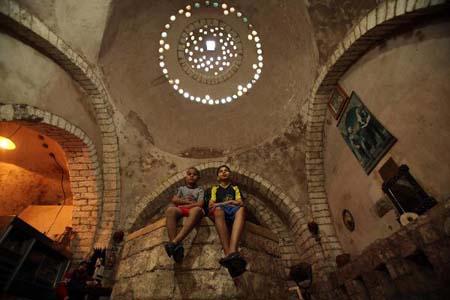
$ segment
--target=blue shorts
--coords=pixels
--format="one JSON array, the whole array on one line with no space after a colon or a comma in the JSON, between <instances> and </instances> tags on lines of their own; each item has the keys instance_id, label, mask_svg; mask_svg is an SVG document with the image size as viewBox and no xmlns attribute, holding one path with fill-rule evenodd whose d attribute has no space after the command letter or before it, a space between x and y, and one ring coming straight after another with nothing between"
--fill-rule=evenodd
<instances>
[{"instance_id":1,"label":"blue shorts","mask_svg":"<svg viewBox=\"0 0 450 300\"><path fill-rule=\"evenodd\" d=\"M231 222L234 221L235 215L237 212L241 207L242 206L228 205L220 205L220 204L210 211L209 209L209 213L210 217L214 219L214 210L218 207L223 210L225 215L225 219L227 222Z\"/></svg>"}]
</instances>

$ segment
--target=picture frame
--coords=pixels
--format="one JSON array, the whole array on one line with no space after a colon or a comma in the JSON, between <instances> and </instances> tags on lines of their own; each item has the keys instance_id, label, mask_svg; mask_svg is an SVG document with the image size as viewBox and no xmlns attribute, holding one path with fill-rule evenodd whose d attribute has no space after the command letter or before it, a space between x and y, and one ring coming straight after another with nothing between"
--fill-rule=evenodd
<instances>
[{"instance_id":1,"label":"picture frame","mask_svg":"<svg viewBox=\"0 0 450 300\"><path fill-rule=\"evenodd\" d=\"M350 149L366 173L369 174L394 144L397 140L374 116L363 103L358 95L353 90L344 108L337 125L339 131Z\"/></svg>"},{"instance_id":2,"label":"picture frame","mask_svg":"<svg viewBox=\"0 0 450 300\"><path fill-rule=\"evenodd\" d=\"M297 286L292 287L288 288L288 299L291 300L304 300L304 299L301 294L300 288Z\"/></svg>"},{"instance_id":3,"label":"picture frame","mask_svg":"<svg viewBox=\"0 0 450 300\"><path fill-rule=\"evenodd\" d=\"M334 119L339 120L340 117L347 102L349 98L347 94L342 87L338 84L337 84L331 93L328 102L328 107Z\"/></svg>"}]
</instances>

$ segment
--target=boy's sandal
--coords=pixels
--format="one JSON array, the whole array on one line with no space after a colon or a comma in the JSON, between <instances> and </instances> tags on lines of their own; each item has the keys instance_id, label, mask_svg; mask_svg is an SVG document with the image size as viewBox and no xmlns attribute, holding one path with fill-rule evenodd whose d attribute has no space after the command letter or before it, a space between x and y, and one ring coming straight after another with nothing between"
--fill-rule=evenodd
<instances>
[{"instance_id":1,"label":"boy's sandal","mask_svg":"<svg viewBox=\"0 0 450 300\"><path fill-rule=\"evenodd\" d=\"M220 264L225 267L228 267L229 263L234 259L241 256L240 255L238 252L233 252L222 258L219 261Z\"/></svg>"},{"instance_id":2,"label":"boy's sandal","mask_svg":"<svg viewBox=\"0 0 450 300\"><path fill-rule=\"evenodd\" d=\"M176 244L173 253L173 258L175 262L179 263L183 260L184 256L184 248L182 244Z\"/></svg>"},{"instance_id":3,"label":"boy's sandal","mask_svg":"<svg viewBox=\"0 0 450 300\"><path fill-rule=\"evenodd\" d=\"M169 257L170 257L174 254L174 250L176 246L176 244L172 242L167 242L164 246L166 252Z\"/></svg>"},{"instance_id":4,"label":"boy's sandal","mask_svg":"<svg viewBox=\"0 0 450 300\"><path fill-rule=\"evenodd\" d=\"M246 267L247 263L245 259L240 256L232 259L229 263L227 268L231 277L233 278L237 277L241 275L246 271Z\"/></svg>"}]
</instances>

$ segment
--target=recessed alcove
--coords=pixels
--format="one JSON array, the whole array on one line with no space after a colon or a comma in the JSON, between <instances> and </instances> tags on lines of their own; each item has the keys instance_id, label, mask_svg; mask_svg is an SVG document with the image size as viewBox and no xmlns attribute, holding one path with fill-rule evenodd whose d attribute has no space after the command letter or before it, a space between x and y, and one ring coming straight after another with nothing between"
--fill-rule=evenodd
<instances>
[{"instance_id":1,"label":"recessed alcove","mask_svg":"<svg viewBox=\"0 0 450 300\"><path fill-rule=\"evenodd\" d=\"M51 137L44 135L23 123L19 122L0 122L0 135L8 137L14 142L17 147L13 150L0 149L0 215L16 215L40 231L53 238L63 232L66 226L72 226L72 215L73 199L66 153L59 144Z\"/></svg>"}]
</instances>

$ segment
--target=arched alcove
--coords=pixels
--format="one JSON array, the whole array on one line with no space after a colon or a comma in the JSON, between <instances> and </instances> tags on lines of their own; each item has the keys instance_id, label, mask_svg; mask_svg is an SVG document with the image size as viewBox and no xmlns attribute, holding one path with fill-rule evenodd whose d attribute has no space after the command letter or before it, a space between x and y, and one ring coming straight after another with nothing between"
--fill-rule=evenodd
<instances>
[{"instance_id":1,"label":"arched alcove","mask_svg":"<svg viewBox=\"0 0 450 300\"><path fill-rule=\"evenodd\" d=\"M98 174L103 173L102 182L96 186L102 189L95 192L102 193L99 215L100 222L95 222L90 225L99 225L99 229L94 238L96 247L106 247L110 242L112 235L118 224L119 219L120 201L119 148L115 124L112 117L113 108L110 102L110 97L96 68L73 48L70 44L58 35L36 16L30 13L20 4L15 1L7 1L4 5L0 5L0 24L7 29L7 33L29 45L55 62L76 81L87 96L94 112L97 125L101 134L101 152L102 160L101 164L96 160L95 169ZM74 134L81 135L81 140L88 139L80 128ZM88 146L88 153L95 148L92 142ZM87 252L87 245L83 245L83 246Z\"/></svg>"},{"instance_id":2,"label":"arched alcove","mask_svg":"<svg viewBox=\"0 0 450 300\"><path fill-rule=\"evenodd\" d=\"M102 195L102 177L97 159L96 149L89 137L81 130L66 120L53 114L28 105L10 105L0 104L0 122L13 122L21 126L29 128L43 136L48 137L57 143L61 148L66 158L73 204L72 225L76 235L72 245L72 250L76 259L80 259L86 255L91 249L93 245L98 222L98 215L100 211Z\"/></svg>"},{"instance_id":3,"label":"arched alcove","mask_svg":"<svg viewBox=\"0 0 450 300\"><path fill-rule=\"evenodd\" d=\"M286 276L288 267L295 263L302 261L312 263L316 272L321 272L322 268L327 266L328 262L322 258L331 257L336 249L327 247L327 240L321 245L317 244L307 228L307 220L305 215L299 207L287 196L275 186L257 174L248 171L236 165L231 165L234 182L242 188L247 195L247 208L260 224L274 234L281 253L280 257L283 263L285 275ZM128 217L129 222L127 228L130 233L137 232L153 221L163 216L163 212L176 188L184 184L184 171L170 178L162 184L151 194L145 197L135 209L134 215ZM200 185L206 188L216 183L216 168L224 163L217 162L195 166L201 173Z\"/></svg>"},{"instance_id":4,"label":"arched alcove","mask_svg":"<svg viewBox=\"0 0 450 300\"><path fill-rule=\"evenodd\" d=\"M202 292L203 299L214 299L227 296L238 299L280 299L286 297L288 274L288 268L296 262L308 260L308 250L314 255L316 250L312 247L303 252L298 237L288 229L292 225L292 210L296 211L295 215L301 215L299 208L286 209L291 206L291 200L266 180L237 166L232 166L234 183L239 185L246 196L245 202L247 211L260 226L247 220L244 235L239 249L249 262L248 270L240 280L242 285L237 289L225 269L221 268L217 261L223 254L214 225L208 218L204 218L183 243L186 249L186 255L182 264L175 264L165 254L163 245L167 240L165 225L164 211L175 189L184 183L184 171L164 182L155 197L149 198L143 210L139 212L137 207L135 216L130 217L129 233L123 246L121 259L116 276L117 281L113 292L114 298L121 299L144 297L150 299L178 299L183 297L184 290L188 291L189 297L195 299L198 295L191 285L197 286L199 291L206 291L212 289L207 278L220 279L212 294ZM216 168L223 163L218 162L197 166L201 174L199 185L205 189L216 183ZM163 287L156 283L163 279L166 283ZM132 265L148 266L134 269ZM297 222L306 223L305 217ZM143 282L147 283L144 289Z\"/></svg>"}]
</instances>

